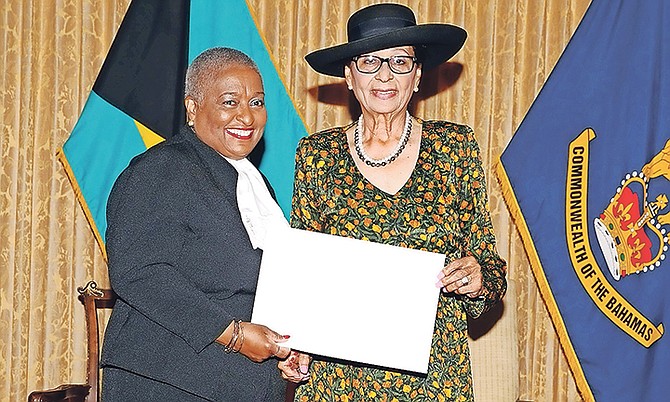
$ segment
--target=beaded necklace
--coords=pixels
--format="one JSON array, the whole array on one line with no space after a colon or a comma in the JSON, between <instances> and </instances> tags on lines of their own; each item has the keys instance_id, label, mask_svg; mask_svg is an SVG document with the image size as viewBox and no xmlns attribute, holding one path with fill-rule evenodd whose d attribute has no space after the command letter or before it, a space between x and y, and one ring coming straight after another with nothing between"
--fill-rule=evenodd
<instances>
[{"instance_id":1,"label":"beaded necklace","mask_svg":"<svg viewBox=\"0 0 670 402\"><path fill-rule=\"evenodd\" d=\"M408 142L412 128L412 120L408 110L406 113L406 125L401 137L394 151L383 159L375 159L370 157L363 148L361 133L363 130L363 115L361 114L358 120L354 133L354 139L355 149L359 158L369 166L374 167L382 167L387 165L394 161L402 153Z\"/></svg>"}]
</instances>

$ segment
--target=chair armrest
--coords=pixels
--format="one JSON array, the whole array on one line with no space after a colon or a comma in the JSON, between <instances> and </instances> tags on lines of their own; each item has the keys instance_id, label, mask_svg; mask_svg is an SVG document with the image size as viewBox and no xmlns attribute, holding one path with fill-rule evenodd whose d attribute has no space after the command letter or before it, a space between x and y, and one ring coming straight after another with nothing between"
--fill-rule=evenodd
<instances>
[{"instance_id":1,"label":"chair armrest","mask_svg":"<svg viewBox=\"0 0 670 402\"><path fill-rule=\"evenodd\" d=\"M90 389L90 385L78 384L65 384L53 389L41 391L33 391L28 398L28 402L85 402Z\"/></svg>"}]
</instances>

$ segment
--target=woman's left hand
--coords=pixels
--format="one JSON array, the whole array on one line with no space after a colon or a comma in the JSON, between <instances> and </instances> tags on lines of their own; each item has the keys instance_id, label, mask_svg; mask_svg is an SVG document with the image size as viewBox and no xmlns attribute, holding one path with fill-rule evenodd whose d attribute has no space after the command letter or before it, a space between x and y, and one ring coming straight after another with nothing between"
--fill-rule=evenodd
<instances>
[{"instance_id":1,"label":"woman's left hand","mask_svg":"<svg viewBox=\"0 0 670 402\"><path fill-rule=\"evenodd\" d=\"M239 352L254 362L261 362L270 358L275 357L281 359L285 359L290 355L291 349L287 347L283 347L280 345L288 339L288 335L281 335L265 326L248 322L240 322L240 331L242 331L244 336Z\"/></svg>"},{"instance_id":2,"label":"woman's left hand","mask_svg":"<svg viewBox=\"0 0 670 402\"><path fill-rule=\"evenodd\" d=\"M296 383L309 379L309 367L311 363L311 358L309 355L296 351L292 350L287 358L279 361L278 366L281 372L281 376L286 380Z\"/></svg>"},{"instance_id":3,"label":"woman's left hand","mask_svg":"<svg viewBox=\"0 0 670 402\"><path fill-rule=\"evenodd\" d=\"M468 256L453 261L445 266L438 274L438 281L436 284L437 287L443 287L444 292L451 292L462 295L465 295L470 298L476 298L482 294L483 287L481 267L474 257Z\"/></svg>"}]
</instances>

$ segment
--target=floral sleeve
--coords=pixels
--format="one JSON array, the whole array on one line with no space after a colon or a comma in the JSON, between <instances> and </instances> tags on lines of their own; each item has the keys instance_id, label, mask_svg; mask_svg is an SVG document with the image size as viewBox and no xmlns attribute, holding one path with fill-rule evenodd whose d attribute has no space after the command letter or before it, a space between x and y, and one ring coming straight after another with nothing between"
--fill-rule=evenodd
<instances>
[{"instance_id":1,"label":"floral sleeve","mask_svg":"<svg viewBox=\"0 0 670 402\"><path fill-rule=\"evenodd\" d=\"M490 215L486 185L479 147L471 129L467 128L463 141L465 145L463 152L465 157L461 159L463 172L463 188L470 202L462 217L463 226L462 230L465 236L467 245L466 254L474 257L480 265L482 270L483 292L478 299L463 298L468 315L474 318L478 317L502 299L506 291L506 263L498 254L496 250L496 241Z\"/></svg>"},{"instance_id":2,"label":"floral sleeve","mask_svg":"<svg viewBox=\"0 0 670 402\"><path fill-rule=\"evenodd\" d=\"M297 149L295 159L295 167L294 186L290 218L290 222L292 227L305 230L318 231L322 231L322 226L318 219L319 215L319 204L318 197L315 193L315 189L318 188L314 183L318 179L314 170L311 142L308 136L300 140Z\"/></svg>"}]
</instances>

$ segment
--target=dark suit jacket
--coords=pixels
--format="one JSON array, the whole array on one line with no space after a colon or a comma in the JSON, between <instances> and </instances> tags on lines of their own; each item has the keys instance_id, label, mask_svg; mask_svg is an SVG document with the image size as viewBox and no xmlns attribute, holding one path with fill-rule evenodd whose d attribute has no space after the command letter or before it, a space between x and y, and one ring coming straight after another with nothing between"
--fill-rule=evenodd
<instances>
[{"instance_id":1,"label":"dark suit jacket","mask_svg":"<svg viewBox=\"0 0 670 402\"><path fill-rule=\"evenodd\" d=\"M219 401L282 401L285 385L273 359L257 365L240 354L225 353L223 346L213 342L233 319L250 320L262 253L253 249L240 217L236 199L237 172L225 159L198 139L190 129L184 127L178 136L154 147L135 158L116 181L108 202L106 242L111 285L120 298L113 311L106 331L101 365L118 367L183 389L208 399Z\"/></svg>"}]
</instances>

